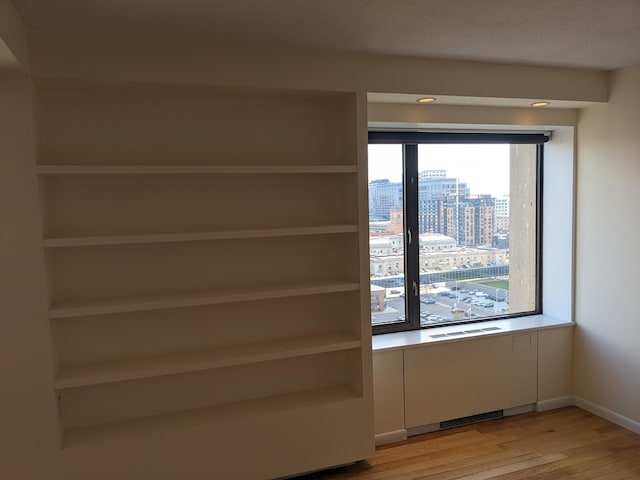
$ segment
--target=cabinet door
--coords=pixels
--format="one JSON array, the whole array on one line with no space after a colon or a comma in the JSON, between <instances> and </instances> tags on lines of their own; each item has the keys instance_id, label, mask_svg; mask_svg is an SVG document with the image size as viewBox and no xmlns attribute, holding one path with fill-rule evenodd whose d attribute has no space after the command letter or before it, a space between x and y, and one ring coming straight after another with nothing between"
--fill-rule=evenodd
<instances>
[{"instance_id":1,"label":"cabinet door","mask_svg":"<svg viewBox=\"0 0 640 480\"><path fill-rule=\"evenodd\" d=\"M536 358L537 333L516 334L427 346L406 350L404 359L405 371L406 427L410 428L492 411L536 403Z\"/></svg>"},{"instance_id":2,"label":"cabinet door","mask_svg":"<svg viewBox=\"0 0 640 480\"><path fill-rule=\"evenodd\" d=\"M388 351L373 354L375 431L376 435L380 435L404 430L405 426L404 415L403 363L403 350Z\"/></svg>"}]
</instances>

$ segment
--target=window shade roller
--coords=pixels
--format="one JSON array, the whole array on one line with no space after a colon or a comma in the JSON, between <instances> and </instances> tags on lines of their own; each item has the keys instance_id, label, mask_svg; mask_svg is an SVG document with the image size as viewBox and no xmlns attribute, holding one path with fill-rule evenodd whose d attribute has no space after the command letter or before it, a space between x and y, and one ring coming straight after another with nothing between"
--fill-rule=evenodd
<instances>
[{"instance_id":1,"label":"window shade roller","mask_svg":"<svg viewBox=\"0 0 640 480\"><path fill-rule=\"evenodd\" d=\"M551 135L540 133L473 133L439 132L405 132L383 131L369 131L369 144L376 144L482 144L542 144L549 141Z\"/></svg>"}]
</instances>

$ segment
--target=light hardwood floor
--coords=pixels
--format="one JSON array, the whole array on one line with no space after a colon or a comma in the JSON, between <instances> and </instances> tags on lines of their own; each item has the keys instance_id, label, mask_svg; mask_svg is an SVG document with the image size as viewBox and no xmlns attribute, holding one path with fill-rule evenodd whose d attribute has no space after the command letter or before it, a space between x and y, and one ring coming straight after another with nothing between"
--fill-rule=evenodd
<instances>
[{"instance_id":1,"label":"light hardwood floor","mask_svg":"<svg viewBox=\"0 0 640 480\"><path fill-rule=\"evenodd\" d=\"M640 436L578 408L569 407L542 413L532 413L414 437L404 442L379 447L374 458L351 466L299 477L298 480L390 479L394 480L411 479L443 480L448 479L552 480L561 479L594 479L605 480L640 479Z\"/></svg>"}]
</instances>

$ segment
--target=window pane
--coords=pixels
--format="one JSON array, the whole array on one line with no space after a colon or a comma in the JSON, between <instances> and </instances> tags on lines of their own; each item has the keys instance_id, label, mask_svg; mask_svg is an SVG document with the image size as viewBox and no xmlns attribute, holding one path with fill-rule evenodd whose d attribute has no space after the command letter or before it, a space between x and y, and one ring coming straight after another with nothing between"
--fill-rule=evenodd
<instances>
[{"instance_id":1,"label":"window pane","mask_svg":"<svg viewBox=\"0 0 640 480\"><path fill-rule=\"evenodd\" d=\"M418 223L420 242L419 257L421 326L427 326L455 321L486 318L534 311L536 307L536 216L537 164L536 145L431 145L419 145L418 173Z\"/></svg>"},{"instance_id":2,"label":"window pane","mask_svg":"<svg viewBox=\"0 0 640 480\"><path fill-rule=\"evenodd\" d=\"M371 303L371 312L372 324L377 325L406 322L404 290L404 230L403 226L402 145L369 145L369 217L370 251Z\"/></svg>"}]
</instances>

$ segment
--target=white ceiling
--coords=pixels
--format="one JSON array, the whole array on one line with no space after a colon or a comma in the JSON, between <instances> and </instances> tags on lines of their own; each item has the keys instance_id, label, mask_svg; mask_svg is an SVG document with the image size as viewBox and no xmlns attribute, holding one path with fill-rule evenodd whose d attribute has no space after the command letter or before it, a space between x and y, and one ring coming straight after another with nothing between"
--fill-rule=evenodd
<instances>
[{"instance_id":1,"label":"white ceiling","mask_svg":"<svg viewBox=\"0 0 640 480\"><path fill-rule=\"evenodd\" d=\"M249 45L313 47L368 52L541 65L587 67L607 70L640 64L640 0L11 0L28 29L202 40Z\"/></svg>"}]
</instances>

